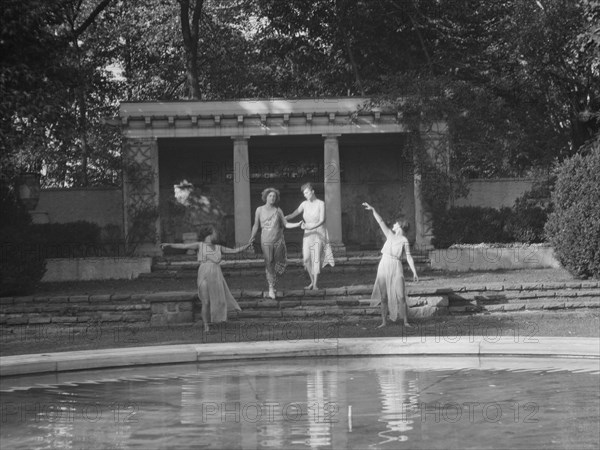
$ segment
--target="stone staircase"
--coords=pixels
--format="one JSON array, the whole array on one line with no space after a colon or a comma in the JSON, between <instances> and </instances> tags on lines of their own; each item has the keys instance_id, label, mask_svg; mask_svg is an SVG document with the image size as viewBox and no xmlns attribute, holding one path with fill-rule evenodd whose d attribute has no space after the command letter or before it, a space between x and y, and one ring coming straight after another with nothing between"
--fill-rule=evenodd
<instances>
[{"instance_id":1,"label":"stone staircase","mask_svg":"<svg viewBox=\"0 0 600 450\"><path fill-rule=\"evenodd\" d=\"M193 278L197 276L198 263L195 255L170 255L172 256L158 257L154 258L152 266L152 272L147 274L141 274L139 278ZM364 251L362 252L349 252L344 256L335 256L335 267L327 267L327 272L332 274L341 273L350 273L364 270L367 268L376 274L376 267L379 262L381 255L379 251ZM250 254L244 253L240 258L236 255L225 255L221 267L225 276L240 277L247 276L264 275L264 263L261 254ZM304 271L301 254L289 253L286 273L299 274ZM426 252L412 254L418 274L430 269L429 256ZM403 263L407 267L406 262Z\"/></svg>"},{"instance_id":2,"label":"stone staircase","mask_svg":"<svg viewBox=\"0 0 600 450\"><path fill-rule=\"evenodd\" d=\"M160 325L192 322L200 317L196 292L165 292L146 294L126 294L84 295L53 297L10 297L0 298L0 323L2 327L56 324L69 327L85 327L92 323L134 323ZM491 284L487 285L427 286L408 284L409 316L414 319L457 314L473 314L477 313L552 310L600 307L600 283L596 281L580 281L576 282L512 285ZM277 299L271 299L266 296L266 292L257 290L231 289L242 309L240 313L232 313L232 318L256 320L260 319L284 321L289 320L313 320L358 321L369 318L376 318L380 313L380 308L370 306L371 285L358 285L317 290L284 290L277 292Z\"/></svg>"}]
</instances>

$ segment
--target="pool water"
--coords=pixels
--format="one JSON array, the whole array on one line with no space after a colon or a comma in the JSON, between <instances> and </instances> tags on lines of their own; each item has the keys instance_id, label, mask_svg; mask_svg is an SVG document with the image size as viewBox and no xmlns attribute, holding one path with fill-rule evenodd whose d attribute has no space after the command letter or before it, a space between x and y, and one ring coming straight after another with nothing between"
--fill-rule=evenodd
<instances>
[{"instance_id":1,"label":"pool water","mask_svg":"<svg viewBox=\"0 0 600 450\"><path fill-rule=\"evenodd\" d=\"M136 449L193 448L312 448L399 449L561 448L594 449L600 447L600 401L598 360L518 359L490 359L435 357L362 357L358 358L305 358L145 367L1 379L1 449L108 448Z\"/></svg>"}]
</instances>

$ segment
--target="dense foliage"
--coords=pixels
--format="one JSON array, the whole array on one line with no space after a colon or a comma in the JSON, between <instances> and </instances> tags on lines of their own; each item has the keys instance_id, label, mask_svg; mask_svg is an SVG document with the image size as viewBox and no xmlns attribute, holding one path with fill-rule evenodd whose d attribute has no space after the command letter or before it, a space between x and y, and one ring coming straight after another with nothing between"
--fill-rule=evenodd
<instances>
[{"instance_id":1,"label":"dense foliage","mask_svg":"<svg viewBox=\"0 0 600 450\"><path fill-rule=\"evenodd\" d=\"M76 222L60 223L37 224L31 225L31 231L32 239L37 245L39 254L43 255L47 258L66 258L92 256L98 253L101 243L101 228L97 224L85 221L74 221Z\"/></svg>"},{"instance_id":2,"label":"dense foliage","mask_svg":"<svg viewBox=\"0 0 600 450\"><path fill-rule=\"evenodd\" d=\"M552 208L549 188L551 179L544 182L536 184L531 190L526 192L515 201L515 205L511 208L454 207L443 210L437 210L433 217L434 246L438 248L446 248L455 244L508 243L516 242L520 243L533 244L546 242L546 238L544 228Z\"/></svg>"},{"instance_id":3,"label":"dense foliage","mask_svg":"<svg viewBox=\"0 0 600 450\"><path fill-rule=\"evenodd\" d=\"M599 0L548 0L525 2L518 0L376 0L136 0L5 0L0 11L0 116L1 176L10 179L23 168L42 171L45 186L82 186L120 183L119 128L105 124L117 115L118 101L282 97L366 96L391 105L421 123L442 118L450 124L451 164L462 178L519 175L576 153L579 147L597 133L600 86L598 59L600 7Z\"/></svg>"},{"instance_id":4,"label":"dense foliage","mask_svg":"<svg viewBox=\"0 0 600 450\"><path fill-rule=\"evenodd\" d=\"M36 244L32 237L30 216L25 208L16 197L15 193L4 183L0 181L0 206L2 213L0 217L0 296L21 295L32 292L45 273L45 258L38 253Z\"/></svg>"},{"instance_id":5,"label":"dense foliage","mask_svg":"<svg viewBox=\"0 0 600 450\"><path fill-rule=\"evenodd\" d=\"M546 232L559 260L564 267L576 276L600 278L600 139L589 146L589 152L576 155L564 161L557 169L557 180L552 195L554 210L550 215L546 228Z\"/></svg>"}]
</instances>

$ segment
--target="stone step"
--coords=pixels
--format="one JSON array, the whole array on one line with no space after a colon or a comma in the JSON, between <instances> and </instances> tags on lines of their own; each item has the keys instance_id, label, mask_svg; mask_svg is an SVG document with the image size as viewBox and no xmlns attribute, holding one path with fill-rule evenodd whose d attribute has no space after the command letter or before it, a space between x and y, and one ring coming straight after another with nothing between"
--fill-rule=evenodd
<instances>
[{"instance_id":1,"label":"stone step","mask_svg":"<svg viewBox=\"0 0 600 450\"><path fill-rule=\"evenodd\" d=\"M155 260L152 265L152 270L165 270L194 269L198 268L199 263L195 258L179 260ZM332 269L339 267L369 265L377 265L381 259L380 255L362 257L338 258L335 261L335 265ZM222 269L235 268L245 269L250 268L264 268L264 262L262 258L254 259L224 259L221 263ZM302 258L288 258L287 262L289 267L303 267L303 263ZM413 259L416 264L429 264L429 259L424 256L414 256Z\"/></svg>"},{"instance_id":2,"label":"stone step","mask_svg":"<svg viewBox=\"0 0 600 450\"><path fill-rule=\"evenodd\" d=\"M152 273L140 274L140 278L150 279L179 278L192 278L196 277L199 262L195 261L172 261L168 262L156 263L152 266ZM225 277L255 276L264 274L264 263L261 258L260 260L223 261L221 267ZM344 260L336 261L335 267L327 266L323 270L329 273L354 273L369 270L375 273L378 262L379 264L380 256L350 260ZM286 273L296 274L300 274L304 272L303 264L301 259L289 259ZM423 273L430 270L429 260L423 258L415 259L415 265L419 273Z\"/></svg>"},{"instance_id":3,"label":"stone step","mask_svg":"<svg viewBox=\"0 0 600 450\"><path fill-rule=\"evenodd\" d=\"M0 298L0 325L11 326L59 323L84 326L91 322L137 322L158 324L191 322L198 313L199 305L194 291L141 294L85 295L68 296ZM600 285L596 282L576 282L572 283L557 283L502 286L497 285L483 286L426 287L410 286L408 294L409 314L413 317L426 317L448 314L468 314L480 312L501 312L600 307ZM380 314L380 307L370 307L371 285L356 285L312 291L296 290L278 291L276 300L268 298L265 291L236 289L231 291L242 307L242 312L232 314L237 317L266 318L307 318L320 316L333 317L338 316L358 318Z\"/></svg>"}]
</instances>

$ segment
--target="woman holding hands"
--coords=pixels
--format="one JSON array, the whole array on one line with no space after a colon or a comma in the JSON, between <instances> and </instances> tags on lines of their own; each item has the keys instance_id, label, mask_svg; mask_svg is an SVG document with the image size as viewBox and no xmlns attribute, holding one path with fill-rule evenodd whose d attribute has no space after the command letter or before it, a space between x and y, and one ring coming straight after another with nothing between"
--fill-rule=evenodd
<instances>
[{"instance_id":1,"label":"woman holding hands","mask_svg":"<svg viewBox=\"0 0 600 450\"><path fill-rule=\"evenodd\" d=\"M216 323L226 322L228 310L242 311L237 302L233 297L223 276L220 264L222 257L222 253L238 253L248 248L250 244L235 248L224 247L216 244L217 236L216 230L210 226L205 226L200 229L198 234L199 242L187 243L161 243L161 249L168 247L179 249L190 249L197 250L198 260L200 264L197 277L198 296L202 306L201 312L204 332L209 333L209 322Z\"/></svg>"},{"instance_id":2,"label":"woman holding hands","mask_svg":"<svg viewBox=\"0 0 600 450\"><path fill-rule=\"evenodd\" d=\"M270 187L262 191L262 199L265 204L256 209L254 222L249 243L253 244L260 226L261 230L261 246L265 262L265 269L269 290L269 297L275 300L276 296L275 290L277 277L283 274L285 270L287 262L287 252L283 232L285 228L296 228L301 226L302 222L292 224L288 223L281 210L277 205L281 196L277 189Z\"/></svg>"},{"instance_id":3,"label":"woman holding hands","mask_svg":"<svg viewBox=\"0 0 600 450\"><path fill-rule=\"evenodd\" d=\"M325 206L324 202L316 197L313 187L310 183L306 183L300 187L305 199L295 211L285 217L288 220L293 218L302 213L303 217L302 229L304 229L303 246L303 263L311 282L305 289L318 290L318 278L321 268L328 264L333 267L335 264L327 230L325 226Z\"/></svg>"},{"instance_id":4,"label":"woman holding hands","mask_svg":"<svg viewBox=\"0 0 600 450\"><path fill-rule=\"evenodd\" d=\"M403 319L404 326L411 326L408 322L408 311L405 282L401 258L404 253L413 275L413 280L418 283L418 278L410 249L409 242L405 235L409 227L408 221L396 219L391 230L372 206L367 203L362 203L366 210L371 210L375 219L386 237L386 241L381 251L382 255L378 268L376 278L371 297L371 306L377 306L380 302L382 306L382 323L379 327L387 326L388 311L391 320L395 321L399 318Z\"/></svg>"}]
</instances>

